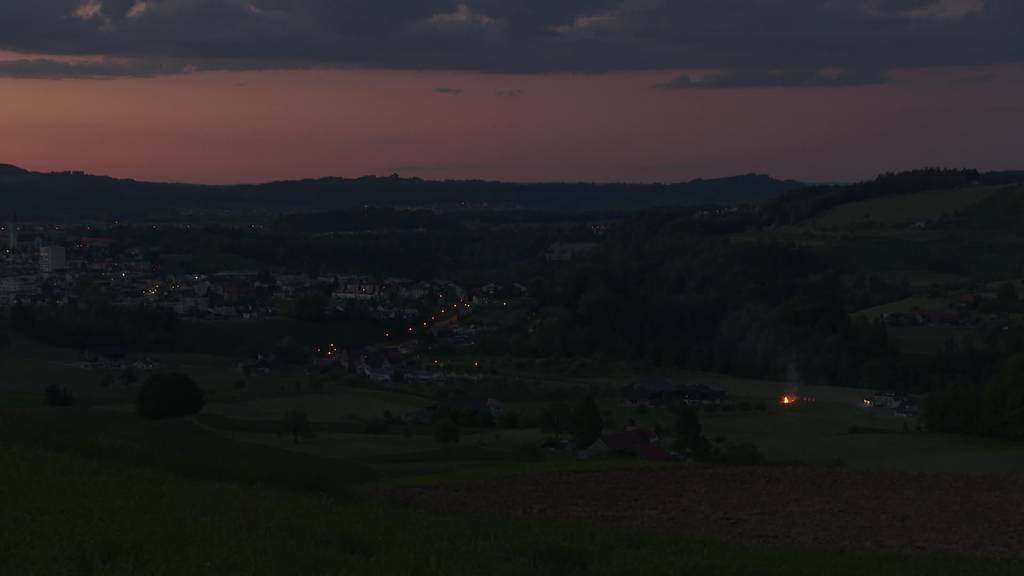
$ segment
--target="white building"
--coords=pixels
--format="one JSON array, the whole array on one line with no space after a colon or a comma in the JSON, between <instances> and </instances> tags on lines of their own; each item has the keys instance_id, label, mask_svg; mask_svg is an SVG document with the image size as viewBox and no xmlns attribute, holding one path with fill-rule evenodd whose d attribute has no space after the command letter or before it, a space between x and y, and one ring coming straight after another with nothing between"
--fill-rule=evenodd
<instances>
[{"instance_id":1,"label":"white building","mask_svg":"<svg viewBox=\"0 0 1024 576\"><path fill-rule=\"evenodd\" d=\"M53 272L66 269L66 253L64 248L60 246L44 246L40 248L39 259L40 271L45 274L52 274Z\"/></svg>"}]
</instances>

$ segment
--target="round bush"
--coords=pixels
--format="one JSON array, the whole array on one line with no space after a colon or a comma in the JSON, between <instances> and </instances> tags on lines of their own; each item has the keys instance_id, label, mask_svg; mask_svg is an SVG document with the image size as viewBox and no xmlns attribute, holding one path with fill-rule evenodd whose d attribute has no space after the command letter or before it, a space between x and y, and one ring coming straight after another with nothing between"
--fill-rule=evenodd
<instances>
[{"instance_id":1,"label":"round bush","mask_svg":"<svg viewBox=\"0 0 1024 576\"><path fill-rule=\"evenodd\" d=\"M150 419L160 419L180 417L196 414L201 410L205 402L203 393L193 380L184 374L176 373L152 375L139 389L136 400L136 410L140 416Z\"/></svg>"}]
</instances>

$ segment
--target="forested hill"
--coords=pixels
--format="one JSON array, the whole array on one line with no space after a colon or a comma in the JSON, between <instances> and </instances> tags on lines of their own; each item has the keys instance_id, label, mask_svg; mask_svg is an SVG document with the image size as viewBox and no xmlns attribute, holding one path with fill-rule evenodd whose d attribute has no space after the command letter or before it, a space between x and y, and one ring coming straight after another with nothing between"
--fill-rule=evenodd
<instances>
[{"instance_id":1,"label":"forested hill","mask_svg":"<svg viewBox=\"0 0 1024 576\"><path fill-rule=\"evenodd\" d=\"M437 208L448 210L528 210L566 212L593 211L629 211L661 206L729 205L758 202L804 186L800 182L778 180L762 175L748 175L675 184L604 184L570 183L522 184L481 181L432 181L415 178L386 177L340 178L275 182L257 185L214 186L154 183L90 175L78 172L36 173L3 164L0 168L0 211L0 219L15 213L23 220L91 220L104 221L136 219L222 219L269 220L281 214L335 210L360 206Z\"/></svg>"}]
</instances>

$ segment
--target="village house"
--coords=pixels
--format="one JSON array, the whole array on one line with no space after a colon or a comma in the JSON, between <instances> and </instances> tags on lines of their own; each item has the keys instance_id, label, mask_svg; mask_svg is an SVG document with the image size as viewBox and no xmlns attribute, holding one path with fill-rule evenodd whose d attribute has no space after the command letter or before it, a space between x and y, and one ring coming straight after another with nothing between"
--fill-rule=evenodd
<instances>
[{"instance_id":1,"label":"village house","mask_svg":"<svg viewBox=\"0 0 1024 576\"><path fill-rule=\"evenodd\" d=\"M622 431L606 433L591 445L577 453L577 459L588 460L604 458L637 458L650 461L668 461L674 459L670 453L661 448L660 443L661 439L655 431L644 428L629 428Z\"/></svg>"}]
</instances>

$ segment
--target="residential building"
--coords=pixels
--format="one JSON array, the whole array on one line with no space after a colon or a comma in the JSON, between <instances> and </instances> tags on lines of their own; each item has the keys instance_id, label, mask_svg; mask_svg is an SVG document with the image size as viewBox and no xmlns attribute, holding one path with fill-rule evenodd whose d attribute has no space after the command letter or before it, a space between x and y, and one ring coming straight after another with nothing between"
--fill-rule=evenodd
<instances>
[{"instance_id":1,"label":"residential building","mask_svg":"<svg viewBox=\"0 0 1024 576\"><path fill-rule=\"evenodd\" d=\"M66 268L66 252L64 248L60 246L42 246L39 252L39 261L40 271L44 274L52 274Z\"/></svg>"}]
</instances>

